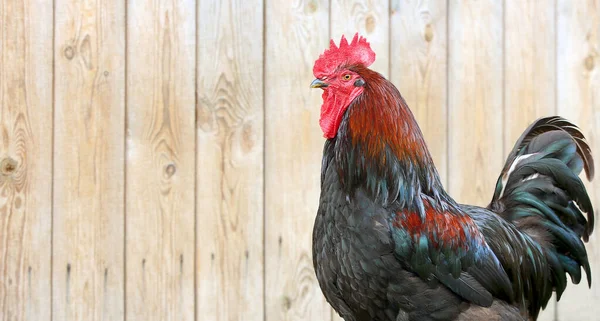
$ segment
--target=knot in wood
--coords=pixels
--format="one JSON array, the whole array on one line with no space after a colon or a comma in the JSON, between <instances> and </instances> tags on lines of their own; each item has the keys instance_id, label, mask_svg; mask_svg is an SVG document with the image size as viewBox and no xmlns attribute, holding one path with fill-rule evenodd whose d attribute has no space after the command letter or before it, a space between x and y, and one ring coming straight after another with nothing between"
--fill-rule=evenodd
<instances>
[{"instance_id":1,"label":"knot in wood","mask_svg":"<svg viewBox=\"0 0 600 321\"><path fill-rule=\"evenodd\" d=\"M308 13L312 13L316 12L318 7L315 1L309 1L306 8Z\"/></svg>"},{"instance_id":2,"label":"knot in wood","mask_svg":"<svg viewBox=\"0 0 600 321\"><path fill-rule=\"evenodd\" d=\"M71 46L67 46L64 50L64 56L69 60L73 59L73 58L75 54L74 48Z\"/></svg>"},{"instance_id":3,"label":"knot in wood","mask_svg":"<svg viewBox=\"0 0 600 321\"><path fill-rule=\"evenodd\" d=\"M171 178L176 172L176 167L173 163L166 165L164 171L166 178Z\"/></svg>"},{"instance_id":4,"label":"knot in wood","mask_svg":"<svg viewBox=\"0 0 600 321\"><path fill-rule=\"evenodd\" d=\"M17 161L11 158L12 157L8 157L3 159L0 163L0 170L1 174L5 176L9 176L13 174L16 169L17 165Z\"/></svg>"},{"instance_id":5,"label":"knot in wood","mask_svg":"<svg viewBox=\"0 0 600 321\"><path fill-rule=\"evenodd\" d=\"M371 33L374 31L375 27L376 20L374 16L372 15L368 15L365 20L365 28L367 33Z\"/></svg>"},{"instance_id":6,"label":"knot in wood","mask_svg":"<svg viewBox=\"0 0 600 321\"><path fill-rule=\"evenodd\" d=\"M595 64L593 55L588 55L590 56L587 56L584 62L585 66L585 68L589 71L591 71L594 67Z\"/></svg>"},{"instance_id":7,"label":"knot in wood","mask_svg":"<svg viewBox=\"0 0 600 321\"><path fill-rule=\"evenodd\" d=\"M433 39L434 34L433 33L433 28L431 24L427 24L425 27L424 36L426 41L429 42Z\"/></svg>"},{"instance_id":8,"label":"knot in wood","mask_svg":"<svg viewBox=\"0 0 600 321\"><path fill-rule=\"evenodd\" d=\"M283 298L283 306L285 311L289 311L291 308L292 304L292 300L288 296L284 295Z\"/></svg>"}]
</instances>

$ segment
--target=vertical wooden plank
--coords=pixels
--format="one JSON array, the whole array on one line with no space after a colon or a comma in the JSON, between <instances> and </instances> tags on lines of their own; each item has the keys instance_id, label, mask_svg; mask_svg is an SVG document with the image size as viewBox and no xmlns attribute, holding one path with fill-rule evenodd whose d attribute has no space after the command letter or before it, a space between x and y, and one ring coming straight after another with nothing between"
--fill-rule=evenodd
<instances>
[{"instance_id":1,"label":"vertical wooden plank","mask_svg":"<svg viewBox=\"0 0 600 321\"><path fill-rule=\"evenodd\" d=\"M127 32L127 125L126 194L126 273L127 277L126 296L126 320L166 320L189 321L194 319L194 245L195 135L194 131L195 107L195 53L196 3L192 1L158 0L149 3L142 1L129 1L127 11L128 15Z\"/></svg>"},{"instance_id":2,"label":"vertical wooden plank","mask_svg":"<svg viewBox=\"0 0 600 321\"><path fill-rule=\"evenodd\" d=\"M391 0L391 53L390 57L391 75L391 80L399 89L414 114L423 133L442 181L446 184L447 180L447 128L447 25L447 2L430 0L423 1L403 0Z\"/></svg>"},{"instance_id":3,"label":"vertical wooden plank","mask_svg":"<svg viewBox=\"0 0 600 321\"><path fill-rule=\"evenodd\" d=\"M50 320L51 302L50 272L51 268L51 215L52 145L52 53L53 11L51 2L40 0L27 0L21 1L5 0L0 2L0 233L0 320Z\"/></svg>"},{"instance_id":4,"label":"vertical wooden plank","mask_svg":"<svg viewBox=\"0 0 600 321\"><path fill-rule=\"evenodd\" d=\"M197 237L197 310L201 320L235 320L262 321L264 316L263 295L264 268L263 263L263 111L263 3L234 0L220 1L200 0L198 4L198 19L202 22L198 30L198 41L197 90L198 94L197 141L197 215L199 224L196 229ZM278 87L276 83L269 84Z\"/></svg>"},{"instance_id":5,"label":"vertical wooden plank","mask_svg":"<svg viewBox=\"0 0 600 321\"><path fill-rule=\"evenodd\" d=\"M514 144L523 132L535 119L556 114L555 88L556 84L556 65L555 44L556 40L555 25L555 7L553 1L537 0L528 1L505 1L505 9L504 20L505 32L504 107L504 156L508 155ZM553 297L546 308L540 315L538 320L553 320L555 315L555 297Z\"/></svg>"},{"instance_id":6,"label":"vertical wooden plank","mask_svg":"<svg viewBox=\"0 0 600 321\"><path fill-rule=\"evenodd\" d=\"M495 182L503 164L502 84L503 72L503 32L502 28L503 6L501 1L485 0L481 1L449 1L449 34L453 38L449 43L448 107L449 113L449 170L448 176L450 193L460 202L483 205L488 203L491 198Z\"/></svg>"},{"instance_id":7,"label":"vertical wooden plank","mask_svg":"<svg viewBox=\"0 0 600 321\"><path fill-rule=\"evenodd\" d=\"M341 0L331 0L331 37L338 43L343 34L350 41L356 32L368 39L372 48L377 54L376 60L370 68L388 77L390 61L389 52L389 34L390 30L389 17L389 5L388 1L363 0L353 0L349 1Z\"/></svg>"},{"instance_id":8,"label":"vertical wooden plank","mask_svg":"<svg viewBox=\"0 0 600 321\"><path fill-rule=\"evenodd\" d=\"M55 49L55 115L53 265L53 320L119 320L124 318L124 261L124 205L124 101L125 29L124 0L102 0L81 2L76 0L56 0Z\"/></svg>"},{"instance_id":9,"label":"vertical wooden plank","mask_svg":"<svg viewBox=\"0 0 600 321\"><path fill-rule=\"evenodd\" d=\"M593 154L596 158L596 166L600 155L600 67L599 47L600 43L600 1L596 0L577 1L557 0L557 80L557 101L559 114L576 123L581 129L590 142ZM597 319L600 312L600 307L597 303L600 299L600 240L597 227L586 246L592 270L593 287L589 290L584 279L580 285L569 285L558 304L558 320L564 321L577 320L592 320ZM600 208L600 187L597 175L596 180L591 184L586 184L597 213Z\"/></svg>"},{"instance_id":10,"label":"vertical wooden plank","mask_svg":"<svg viewBox=\"0 0 600 321\"><path fill-rule=\"evenodd\" d=\"M265 59L265 165L267 169L265 177L265 218L266 222L265 241L266 321L295 320L330 320L331 311L318 285L313 268L311 234L318 205L320 172L323 142L322 133L318 125L322 93L310 89L309 84L313 80L312 69L315 60L328 46L329 0L310 0L306 1L267 1L265 27L266 40Z\"/></svg>"},{"instance_id":11,"label":"vertical wooden plank","mask_svg":"<svg viewBox=\"0 0 600 321\"><path fill-rule=\"evenodd\" d=\"M526 128L537 118L556 114L555 87L556 83L555 50L555 7L551 2L542 0L534 0L532 1L505 1L505 68L504 73L505 83L504 87L505 111L505 156L509 153L516 141Z\"/></svg>"}]
</instances>

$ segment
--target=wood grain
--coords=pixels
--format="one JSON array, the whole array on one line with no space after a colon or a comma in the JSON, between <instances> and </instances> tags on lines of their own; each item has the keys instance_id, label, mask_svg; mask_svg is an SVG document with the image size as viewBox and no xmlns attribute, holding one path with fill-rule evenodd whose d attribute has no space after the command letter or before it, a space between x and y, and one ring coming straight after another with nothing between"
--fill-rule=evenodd
<instances>
[{"instance_id":1,"label":"wood grain","mask_svg":"<svg viewBox=\"0 0 600 321\"><path fill-rule=\"evenodd\" d=\"M514 144L522 133L535 119L555 114L556 110L555 90L556 82L556 62L555 44L556 40L555 23L555 7L546 1L537 0L533 1L509 1L505 3L505 65L504 76L506 81L504 85L505 113L505 145L504 155L508 155Z\"/></svg>"},{"instance_id":2,"label":"wood grain","mask_svg":"<svg viewBox=\"0 0 600 321\"><path fill-rule=\"evenodd\" d=\"M600 151L600 57L600 0L454 1L416 0L309 0L244 2L240 0L154 0L149 2L116 0L0 0L0 305L0 320L251 320L341 320L323 298L312 267L311 235L319 197L319 179L323 141L318 122L322 92L309 88L314 60L326 49L330 38L351 37L356 31L367 37L378 57L372 68L387 76L399 88L417 118L440 173L452 195L461 202L486 205L505 157L517 138L533 119L556 113L575 121L589 138L595 155ZM543 312L539 320L594 320L599 313L600 286L594 282L591 290L583 284L569 285L560 302ZM587 245L595 282L600 281L600 240L595 232ZM600 209L600 186L587 183L596 208Z\"/></svg>"},{"instance_id":3,"label":"wood grain","mask_svg":"<svg viewBox=\"0 0 600 321\"><path fill-rule=\"evenodd\" d=\"M543 0L532 1L506 1L504 19L505 47L504 92L504 158L511 151L516 141L527 127L535 120L539 118L556 114L556 96L555 92L556 80L556 46L555 6ZM554 296L540 315L538 321L553 320L556 312L555 308L556 302Z\"/></svg>"},{"instance_id":4,"label":"wood grain","mask_svg":"<svg viewBox=\"0 0 600 321\"><path fill-rule=\"evenodd\" d=\"M387 77L389 76L389 67L390 63L389 50L389 35L390 31L389 14L389 5L388 1L365 0L331 0L331 20L330 22L331 36L338 45L342 35L345 35L349 42L357 31L362 36L366 37L372 48L376 54L376 60L369 68L378 72Z\"/></svg>"},{"instance_id":5,"label":"wood grain","mask_svg":"<svg viewBox=\"0 0 600 321\"><path fill-rule=\"evenodd\" d=\"M0 233L0 320L50 321L51 301L50 271L51 247L52 115L52 23L53 11L51 2L40 0L27 0L21 1L5 0L0 2Z\"/></svg>"},{"instance_id":6,"label":"wood grain","mask_svg":"<svg viewBox=\"0 0 600 321\"><path fill-rule=\"evenodd\" d=\"M127 48L127 112L126 243L126 273L127 277L126 302L127 320L168 320L187 321L194 320L194 231L195 141L194 132L196 23L195 18L196 11L195 2L158 0L150 4L140 1L128 1Z\"/></svg>"},{"instance_id":7,"label":"wood grain","mask_svg":"<svg viewBox=\"0 0 600 321\"><path fill-rule=\"evenodd\" d=\"M54 169L53 279L53 320L121 320L124 316L124 140L124 101L125 29L124 0L101 0L85 2L74 0L56 0L55 56L55 128Z\"/></svg>"},{"instance_id":8,"label":"wood grain","mask_svg":"<svg viewBox=\"0 0 600 321\"><path fill-rule=\"evenodd\" d=\"M400 0L391 0L391 35L390 39L391 53L390 61L391 67L391 80L399 89L414 114L423 133L443 183L447 185L448 142L447 101L447 3L443 1L428 0L424 1Z\"/></svg>"},{"instance_id":9,"label":"wood grain","mask_svg":"<svg viewBox=\"0 0 600 321\"><path fill-rule=\"evenodd\" d=\"M328 1L298 0L294 1L266 1L265 33L266 37L265 62L265 169L266 198L265 205L265 245L266 321L295 320L330 320L331 311L317 283L312 262L312 229L318 205L321 157L324 140L318 124L322 93L308 87L313 79L312 68L315 60L328 47L329 39L327 32L329 7Z\"/></svg>"},{"instance_id":10,"label":"wood grain","mask_svg":"<svg viewBox=\"0 0 600 321\"><path fill-rule=\"evenodd\" d=\"M557 95L558 113L577 124L581 128L591 145L592 150L597 166L600 148L600 70L599 66L600 60L598 49L600 44L600 1L595 0L581 1L574 1L558 0L557 5L557 76ZM597 319L600 312L600 307L597 303L600 299L600 287L598 283L600 279L600 241L597 224L596 231L590 238L586 246L592 270L592 289L588 288L584 280L581 285L574 286L570 284L558 304L558 320L562 321L589 320ZM600 185L596 174L596 180L591 184L586 184L597 213L600 208Z\"/></svg>"},{"instance_id":11,"label":"wood grain","mask_svg":"<svg viewBox=\"0 0 600 321\"><path fill-rule=\"evenodd\" d=\"M261 3L233 0L222 1L200 0L198 4L198 19L203 22L198 31L198 41L197 90L198 94L197 141L197 215L199 223L196 228L197 240L197 308L202 320L233 320L262 321L264 316L263 287L264 276L263 227L263 112L263 41L262 37L263 17Z\"/></svg>"},{"instance_id":12,"label":"wood grain","mask_svg":"<svg viewBox=\"0 0 600 321\"><path fill-rule=\"evenodd\" d=\"M457 201L471 204L486 205L489 201L503 162L502 85L503 80L502 59L503 46L502 41L502 27L503 7L501 2L492 0L483 1L449 2L449 33L453 39L449 43L448 107L449 113L449 167L449 191Z\"/></svg>"}]
</instances>

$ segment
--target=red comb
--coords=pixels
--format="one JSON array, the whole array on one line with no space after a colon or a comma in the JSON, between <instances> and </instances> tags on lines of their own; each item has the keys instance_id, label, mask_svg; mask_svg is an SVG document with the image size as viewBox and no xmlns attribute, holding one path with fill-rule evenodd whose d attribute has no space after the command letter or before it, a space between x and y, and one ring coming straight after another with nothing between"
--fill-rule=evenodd
<instances>
[{"instance_id":1,"label":"red comb","mask_svg":"<svg viewBox=\"0 0 600 321\"><path fill-rule=\"evenodd\" d=\"M375 61L375 53L371 48L369 44L364 37L360 36L356 33L350 45L343 35L338 48L332 38L330 42L330 48L328 49L317 59L313 68L313 73L317 78L321 78L332 73L335 69L344 64L349 65L361 64L367 67Z\"/></svg>"}]
</instances>

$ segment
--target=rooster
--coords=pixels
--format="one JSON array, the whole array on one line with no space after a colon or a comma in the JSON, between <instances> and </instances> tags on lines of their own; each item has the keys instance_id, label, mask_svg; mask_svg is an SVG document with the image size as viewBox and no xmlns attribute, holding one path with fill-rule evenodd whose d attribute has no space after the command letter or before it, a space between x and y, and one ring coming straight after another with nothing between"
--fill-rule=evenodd
<instances>
[{"instance_id":1,"label":"rooster","mask_svg":"<svg viewBox=\"0 0 600 321\"><path fill-rule=\"evenodd\" d=\"M332 39L329 48L315 62L313 72L316 78L310 87L323 89L320 125L326 139L322 161L320 202L313 230L313 262L319 284L327 300L345 321L458 320L535 320L555 291L559 300L567 284L567 273L575 285L581 281L583 268L591 287L591 274L585 245L594 227L592 203L578 174L584 169L589 180L593 179L594 169L590 148L579 128L561 117L550 117L537 120L518 139L501 172L490 204L485 208L457 203L444 189L416 120L396 87L378 73L368 68L376 58L367 40L356 34L350 44L343 36L338 47Z\"/></svg>"}]
</instances>

